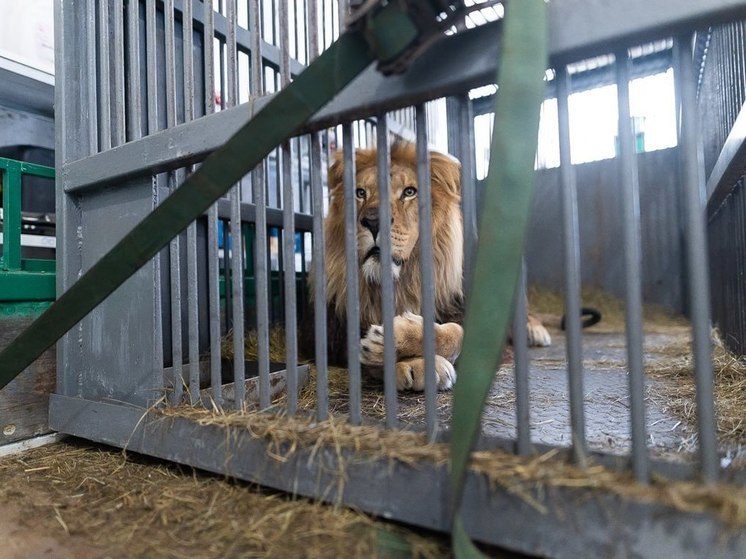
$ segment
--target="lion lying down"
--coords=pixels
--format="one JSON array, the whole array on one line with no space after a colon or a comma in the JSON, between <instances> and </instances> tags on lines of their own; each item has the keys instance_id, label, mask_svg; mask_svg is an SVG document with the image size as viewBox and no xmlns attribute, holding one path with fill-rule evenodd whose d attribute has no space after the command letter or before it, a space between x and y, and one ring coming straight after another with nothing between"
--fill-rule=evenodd
<instances>
[{"instance_id":1,"label":"lion lying down","mask_svg":"<svg viewBox=\"0 0 746 559\"><path fill-rule=\"evenodd\" d=\"M423 321L420 315L421 292L416 162L416 150L413 144L395 144L391 151L390 183L391 191L391 247L395 305L394 336L397 358L396 367L397 389L424 391ZM460 165L446 155L431 151L432 219L433 257L435 283L436 345L435 367L438 389L449 390L457 380L453 364L461 352L463 333L462 323L464 309L462 280L463 258L463 234L460 204ZM381 273L376 150L361 149L356 151L357 246L359 269L359 298L361 345L361 361L367 371L380 376L383 363L383 337L380 277ZM343 169L342 157L340 153L329 171L331 202L325 224L328 325L327 332L329 359L332 364L345 365L347 356L346 335L346 280ZM527 326L529 345L546 346L552 342L549 333L538 319L529 315ZM313 355L312 329L302 328L306 338L302 343L308 354Z\"/></svg>"}]
</instances>

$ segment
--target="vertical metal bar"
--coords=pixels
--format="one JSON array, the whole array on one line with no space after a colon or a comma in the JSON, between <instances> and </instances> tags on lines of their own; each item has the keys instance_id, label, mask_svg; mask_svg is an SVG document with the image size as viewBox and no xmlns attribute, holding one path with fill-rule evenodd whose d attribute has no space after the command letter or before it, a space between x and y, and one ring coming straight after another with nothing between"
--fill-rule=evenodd
<instances>
[{"instance_id":1,"label":"vertical metal bar","mask_svg":"<svg viewBox=\"0 0 746 559\"><path fill-rule=\"evenodd\" d=\"M207 219L208 281L209 332L210 344L210 377L212 397L215 403L219 406L223 404L222 391L221 364L221 336L219 280L218 216L217 203L209 207ZM214 9L211 1L207 0L204 4L203 63L204 67L204 92L205 114L215 113L214 78ZM223 253L228 253L226 248Z\"/></svg>"},{"instance_id":2,"label":"vertical metal bar","mask_svg":"<svg viewBox=\"0 0 746 559\"><path fill-rule=\"evenodd\" d=\"M296 60L300 61L300 55L301 47L299 43L299 28L301 24L297 17L298 8L298 4L297 0L293 0L293 8L291 12L293 16L293 35L292 33L294 47L293 58ZM288 13L288 21L290 15Z\"/></svg>"},{"instance_id":3,"label":"vertical metal bar","mask_svg":"<svg viewBox=\"0 0 746 559\"><path fill-rule=\"evenodd\" d=\"M714 31L713 36L717 42L714 50L717 57L717 62L718 90L724 94L718 98L719 116L720 136L718 145L722 146L728 133L727 122L727 104L726 100L727 90L727 85L725 79L724 62L725 54L723 51L723 36L721 28L718 28ZM691 54L691 47L690 44L686 46Z\"/></svg>"},{"instance_id":4,"label":"vertical metal bar","mask_svg":"<svg viewBox=\"0 0 746 559\"><path fill-rule=\"evenodd\" d=\"M192 222L187 229L187 267L188 333L189 390L191 404L195 405L200 402L199 324L197 237L196 222ZM193 9L192 2L188 0L184 2L182 17L182 33L184 80L184 117L186 122L193 120L195 103L194 98L195 85L194 80L193 37Z\"/></svg>"},{"instance_id":5,"label":"vertical metal bar","mask_svg":"<svg viewBox=\"0 0 746 559\"><path fill-rule=\"evenodd\" d=\"M585 422L583 404L583 377L580 300L579 234L576 180L571 160L569 124L568 96L570 83L570 79L566 66L557 69L557 88L562 197L563 233L565 260L565 284L566 294L565 307L567 342L567 351L573 456L576 463L584 468L586 464Z\"/></svg>"},{"instance_id":6,"label":"vertical metal bar","mask_svg":"<svg viewBox=\"0 0 746 559\"><path fill-rule=\"evenodd\" d=\"M236 29L236 0L226 0L227 33L226 38L227 61L226 76L226 90L225 94L226 100L226 107L234 106L237 101L237 70L236 66L237 56Z\"/></svg>"},{"instance_id":7,"label":"vertical metal bar","mask_svg":"<svg viewBox=\"0 0 746 559\"><path fill-rule=\"evenodd\" d=\"M461 159L461 140L460 111L460 99L452 96L446 98L447 128L447 143L449 153L458 159Z\"/></svg>"},{"instance_id":8,"label":"vertical metal bar","mask_svg":"<svg viewBox=\"0 0 746 559\"><path fill-rule=\"evenodd\" d=\"M269 319L268 264L266 207L265 162L261 162L252 173L252 196L256 208L254 245L255 283L255 291L257 322L259 390L259 401L261 410L270 406L269 366ZM252 64L252 79L250 80L252 95L258 97L264 93L263 78L263 63L261 51L261 35L260 0L250 0L249 23L252 34L251 58Z\"/></svg>"},{"instance_id":9,"label":"vertical metal bar","mask_svg":"<svg viewBox=\"0 0 746 559\"><path fill-rule=\"evenodd\" d=\"M619 131L619 159L622 193L623 227L626 295L625 300L627 352L627 361L629 377L630 411L632 442L632 460L633 474L638 482L645 483L649 482L649 469L645 418L642 313L642 284L640 275L642 266L639 187L635 140L630 109L630 99L629 86L630 74L629 67L631 63L626 48L616 52L616 73L618 97Z\"/></svg>"},{"instance_id":10,"label":"vertical metal bar","mask_svg":"<svg viewBox=\"0 0 746 559\"><path fill-rule=\"evenodd\" d=\"M125 106L124 93L125 89L124 80L124 11L123 0L113 0L113 35L114 63L114 104L112 108L114 113L113 126L114 145L120 145L126 142L125 134L126 132L125 121Z\"/></svg>"},{"instance_id":11,"label":"vertical metal bar","mask_svg":"<svg viewBox=\"0 0 746 559\"><path fill-rule=\"evenodd\" d=\"M379 209L381 264L381 285L382 321L384 336L384 383L386 422L386 427L390 429L396 428L398 424L397 412L398 408L396 369L396 352L393 327L395 313L394 290L394 282L392 268L391 245L391 204L390 181L390 160L388 140L388 125L386 113L380 113L377 118L377 167L380 204Z\"/></svg>"},{"instance_id":12,"label":"vertical metal bar","mask_svg":"<svg viewBox=\"0 0 746 559\"><path fill-rule=\"evenodd\" d=\"M110 149L112 140L111 129L111 96L110 73L110 57L109 50L110 46L109 11L109 2L98 2L98 8L99 22L98 37L99 41L98 50L99 77L100 127L100 149L103 151Z\"/></svg>"},{"instance_id":13,"label":"vertical metal bar","mask_svg":"<svg viewBox=\"0 0 746 559\"><path fill-rule=\"evenodd\" d=\"M738 105L739 113L744 103L744 82L746 70L744 67L744 52L743 29L743 22L739 21L736 25L736 52L737 58L736 76L738 76Z\"/></svg>"},{"instance_id":14,"label":"vertical metal bar","mask_svg":"<svg viewBox=\"0 0 746 559\"><path fill-rule=\"evenodd\" d=\"M158 100L162 94L157 83L156 7L155 0L147 0L145 13L146 35L146 89L148 102L147 107L147 131L150 135L159 129L158 106ZM161 280L161 254L153 258L154 278L154 314L153 318L154 346L153 367L155 371L162 371L164 366L163 347L163 326ZM153 177L153 207L157 205L160 197L159 188L160 181L157 177ZM138 89L137 96L141 95Z\"/></svg>"},{"instance_id":15,"label":"vertical metal bar","mask_svg":"<svg viewBox=\"0 0 746 559\"><path fill-rule=\"evenodd\" d=\"M87 66L86 69L88 75L86 80L87 90L87 98L88 102L87 113L89 144L89 153L94 154L98 152L98 110L97 91L96 36L96 17L95 0L87 0L85 10L86 20L84 24L86 33Z\"/></svg>"},{"instance_id":16,"label":"vertical metal bar","mask_svg":"<svg viewBox=\"0 0 746 559\"><path fill-rule=\"evenodd\" d=\"M722 27L723 39L724 65L724 70L725 86L723 92L725 97L727 114L726 128L729 131L735 119L733 112L734 107L733 94L735 93L733 89L733 76L731 72L731 66L733 54L730 39L730 25L727 24Z\"/></svg>"},{"instance_id":17,"label":"vertical metal bar","mask_svg":"<svg viewBox=\"0 0 746 559\"><path fill-rule=\"evenodd\" d=\"M22 224L21 215L22 181L20 164L15 162L8 165L4 173L0 169L0 178L4 184L2 195L3 209L4 209L2 265L2 269L8 271L16 271L21 269L21 234Z\"/></svg>"},{"instance_id":18,"label":"vertical metal bar","mask_svg":"<svg viewBox=\"0 0 746 559\"><path fill-rule=\"evenodd\" d=\"M77 10L71 10L61 0L54 2L54 42L56 46L55 61L55 75L59 85L54 91L55 115L56 119L55 134L55 166L57 174L69 160L86 155L90 151L85 143L88 139L85 128L86 108L86 95L88 91L80 80L72 82L66 78L74 73L69 66L80 68L79 54L74 37L87 46L88 37L93 34L86 25L89 20L85 11L90 7L86 4L79 5ZM69 246L77 216L71 211L72 201L69 195L61 187L55 191L56 216L56 235L59 251L64 246ZM72 331L57 344L56 355L56 365L59 372L56 376L56 389L59 394L70 394L69 386L76 380L70 378L66 368L69 362L72 346L77 344ZM76 269L80 269L75 262L76 258L68 257L56 259L56 290L59 295L66 290ZM82 22L75 16L84 10L84 18ZM89 74L82 81L91 81L95 76ZM77 26L82 24L83 37ZM71 136L75 140L69 142Z\"/></svg>"},{"instance_id":19,"label":"vertical metal bar","mask_svg":"<svg viewBox=\"0 0 746 559\"><path fill-rule=\"evenodd\" d=\"M326 294L325 257L325 244L323 222L324 198L321 170L321 145L319 133L315 132L311 134L311 181L313 208L313 263L314 285L314 314L316 383L317 405L317 419L322 422L328 418L328 370L327 347L327 317Z\"/></svg>"},{"instance_id":20,"label":"vertical metal bar","mask_svg":"<svg viewBox=\"0 0 746 559\"><path fill-rule=\"evenodd\" d=\"M736 42L736 28L735 23L728 23L728 64L730 71L730 80L731 100L733 119L730 123L731 129L738 116L738 67L737 69L738 52Z\"/></svg>"},{"instance_id":21,"label":"vertical metal bar","mask_svg":"<svg viewBox=\"0 0 746 559\"><path fill-rule=\"evenodd\" d=\"M524 456L531 454L530 412L529 393L529 378L527 340L527 311L526 288L526 269L524 260L522 264L515 294L515 306L513 316L512 337L514 356L515 395L516 399L517 453Z\"/></svg>"},{"instance_id":22,"label":"vertical metal bar","mask_svg":"<svg viewBox=\"0 0 746 559\"><path fill-rule=\"evenodd\" d=\"M128 73L127 86L128 90L127 119L129 135L129 140L135 140L142 137L142 112L140 70L140 51L139 0L128 0L127 9L127 27L126 31L128 47Z\"/></svg>"},{"instance_id":23,"label":"vertical metal bar","mask_svg":"<svg viewBox=\"0 0 746 559\"><path fill-rule=\"evenodd\" d=\"M435 369L435 304L432 250L432 234L431 225L432 221L431 188L426 113L424 105L417 105L416 110L416 136L419 226L421 287L421 311L423 319L423 351L425 379L426 429L428 440L433 441L437 431L436 405L437 387L437 379Z\"/></svg>"},{"instance_id":24,"label":"vertical metal bar","mask_svg":"<svg viewBox=\"0 0 746 559\"><path fill-rule=\"evenodd\" d=\"M322 422L328 418L328 378L327 333L326 284L325 269L325 243L323 222L324 204L324 197L321 168L322 164L320 132L313 132L310 137L310 173L313 225L314 326L315 340L316 389L317 401L317 419ZM318 9L316 0L308 0L308 21L309 61L313 61L319 53L319 38Z\"/></svg>"},{"instance_id":25,"label":"vertical metal bar","mask_svg":"<svg viewBox=\"0 0 746 559\"><path fill-rule=\"evenodd\" d=\"M292 174L292 154L290 141L284 141L281 146L282 162L283 250L284 307L285 315L286 359L286 375L288 399L287 407L288 413L293 414L297 411L298 385L297 356L297 308L295 270L295 227L294 198ZM280 22L280 67L281 89L286 87L290 84L289 16L288 1L281 1L279 10Z\"/></svg>"},{"instance_id":26,"label":"vertical metal bar","mask_svg":"<svg viewBox=\"0 0 746 559\"><path fill-rule=\"evenodd\" d=\"M310 64L318 55L321 42L319 35L318 4L318 0L307 0L307 7L308 19L307 23L308 31L308 58ZM325 3L325 0L321 0L322 4Z\"/></svg>"},{"instance_id":27,"label":"vertical metal bar","mask_svg":"<svg viewBox=\"0 0 746 559\"><path fill-rule=\"evenodd\" d=\"M468 295L471 284L472 270L477 240L477 213L475 159L474 154L475 147L474 143L473 116L472 106L468 94L458 97L459 109L459 116L461 171L461 187L464 240L464 254L465 258L464 275L464 292Z\"/></svg>"},{"instance_id":28,"label":"vertical metal bar","mask_svg":"<svg viewBox=\"0 0 746 559\"><path fill-rule=\"evenodd\" d=\"M182 14L182 34L184 82L184 105L185 121L193 120L195 111L195 103L194 92L195 88L194 77L193 34L193 7L191 1L185 1Z\"/></svg>"},{"instance_id":29,"label":"vertical metal bar","mask_svg":"<svg viewBox=\"0 0 746 559\"><path fill-rule=\"evenodd\" d=\"M728 132L730 128L731 119L730 110L731 106L730 99L731 92L729 86L730 78L728 70L728 60L729 56L728 47L728 30L727 26L722 26L719 30L720 39L721 65L720 69L723 79L723 86L720 91L722 96L723 110L724 119L723 122L723 144L728 136Z\"/></svg>"},{"instance_id":30,"label":"vertical metal bar","mask_svg":"<svg viewBox=\"0 0 746 559\"><path fill-rule=\"evenodd\" d=\"M343 187L344 191L345 221L345 246L347 290L347 347L349 379L349 389L350 403L349 422L354 425L359 425L361 421L361 372L359 355L360 349L360 321L358 283L357 228L357 204L355 194L355 181L356 173L352 126L349 122L342 125L343 137L344 173Z\"/></svg>"},{"instance_id":31,"label":"vertical metal bar","mask_svg":"<svg viewBox=\"0 0 746 559\"><path fill-rule=\"evenodd\" d=\"M309 10L309 5L312 4L315 10L315 2L312 0L303 0L300 4L301 20L303 27L303 32L302 37L303 47L301 51L302 55L301 62L307 65L313 60L314 55L310 52L309 43L310 40L309 35L309 24L311 17ZM314 19L316 16L314 13Z\"/></svg>"},{"instance_id":32,"label":"vertical metal bar","mask_svg":"<svg viewBox=\"0 0 746 559\"><path fill-rule=\"evenodd\" d=\"M183 392L183 358L182 335L181 300L179 237L177 236L171 241L169 254L170 260L171 323L173 384L172 404L177 405L181 403ZM169 172L168 177L170 190L174 190L178 184L174 172Z\"/></svg>"},{"instance_id":33,"label":"vertical metal bar","mask_svg":"<svg viewBox=\"0 0 746 559\"><path fill-rule=\"evenodd\" d=\"M727 81L725 90L728 96L728 110L729 116L727 126L729 132L737 115L736 111L735 90L735 74L733 66L735 54L733 49L732 32L732 24L726 24L723 29L724 33L724 39L725 47L724 51L726 56L726 73Z\"/></svg>"},{"instance_id":34,"label":"vertical metal bar","mask_svg":"<svg viewBox=\"0 0 746 559\"><path fill-rule=\"evenodd\" d=\"M293 187L291 161L292 155L289 142L283 142L282 147L283 203L283 229L282 233L283 247L283 254L284 304L286 347L286 373L288 400L288 413L293 414L297 412L298 384L297 359L297 313L295 255L295 216L293 200Z\"/></svg>"},{"instance_id":35,"label":"vertical metal bar","mask_svg":"<svg viewBox=\"0 0 746 559\"><path fill-rule=\"evenodd\" d=\"M169 246L171 310L172 356L173 383L172 404L177 405L181 403L183 392L183 357L181 303L182 298L181 286L180 240L178 234L171 242ZM168 128L174 127L176 123L176 81L174 4L173 0L164 0L166 95L166 122ZM169 191L173 191L179 182L182 175L177 176L175 172L168 172Z\"/></svg>"},{"instance_id":36,"label":"vertical metal bar","mask_svg":"<svg viewBox=\"0 0 746 559\"><path fill-rule=\"evenodd\" d=\"M714 483L718 476L718 463L713 388L712 353L710 338L710 322L708 262L705 223L705 189L703 171L703 154L698 138L696 100L696 81L691 54L687 48L678 48L679 55L677 69L680 74L678 82L681 88L682 110L682 146L684 167L686 243L695 371L697 412L701 477L707 483ZM682 36L677 41L682 45L689 44L690 36Z\"/></svg>"},{"instance_id":37,"label":"vertical metal bar","mask_svg":"<svg viewBox=\"0 0 746 559\"><path fill-rule=\"evenodd\" d=\"M329 10L330 12L330 0L321 0L322 15L321 22L322 38L321 47L323 51L329 43L329 31L330 25L327 24L330 18Z\"/></svg>"},{"instance_id":38,"label":"vertical metal bar","mask_svg":"<svg viewBox=\"0 0 746 559\"><path fill-rule=\"evenodd\" d=\"M232 298L232 316L233 338L235 403L236 409L242 409L244 405L245 393L245 357L244 334L244 295L243 238L241 228L241 191L239 183L230 190L231 212L230 228L231 240L231 276ZM227 55L226 76L225 107L233 107L237 101L237 71L236 18L236 0L226 0L227 33L226 42Z\"/></svg>"},{"instance_id":39,"label":"vertical metal bar","mask_svg":"<svg viewBox=\"0 0 746 559\"><path fill-rule=\"evenodd\" d=\"M164 0L165 52L166 90L166 117L167 127L170 128L176 126L176 89L175 85L176 77L175 44L174 0Z\"/></svg>"},{"instance_id":40,"label":"vertical metal bar","mask_svg":"<svg viewBox=\"0 0 746 559\"><path fill-rule=\"evenodd\" d=\"M339 28L338 35L340 35L344 32L346 19L347 9L348 0L338 0L338 26Z\"/></svg>"},{"instance_id":41,"label":"vertical metal bar","mask_svg":"<svg viewBox=\"0 0 746 559\"><path fill-rule=\"evenodd\" d=\"M151 134L158 130L159 125L158 110L158 100L160 95L158 91L157 80L157 51L156 42L157 38L156 21L156 0L146 0L146 79L147 97L148 101L147 106L148 113L147 124L147 133Z\"/></svg>"}]
</instances>

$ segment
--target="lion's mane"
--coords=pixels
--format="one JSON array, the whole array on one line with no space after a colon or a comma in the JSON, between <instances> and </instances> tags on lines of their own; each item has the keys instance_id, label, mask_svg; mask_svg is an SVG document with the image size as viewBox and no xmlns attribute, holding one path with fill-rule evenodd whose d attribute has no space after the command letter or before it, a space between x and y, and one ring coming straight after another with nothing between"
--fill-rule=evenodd
<instances>
[{"instance_id":1,"label":"lion's mane","mask_svg":"<svg viewBox=\"0 0 746 559\"><path fill-rule=\"evenodd\" d=\"M430 157L431 176L433 261L436 316L438 322L462 322L463 310L463 230L460 203L460 165L448 156L432 151ZM331 362L345 362L346 353L346 327L347 291L343 178L344 166L339 155L329 171L330 205L325 224L325 252L326 288L329 355ZM400 314L408 311L421 315L420 245L419 240L409 258L402 263L398 278L394 283L395 313ZM365 332L370 325L382 323L381 286L367 281L359 271L358 283L359 287L360 333ZM409 167L416 171L417 159L414 145L399 143L391 147L391 163ZM356 172L377 166L377 152L373 149L358 149L356 153Z\"/></svg>"}]
</instances>

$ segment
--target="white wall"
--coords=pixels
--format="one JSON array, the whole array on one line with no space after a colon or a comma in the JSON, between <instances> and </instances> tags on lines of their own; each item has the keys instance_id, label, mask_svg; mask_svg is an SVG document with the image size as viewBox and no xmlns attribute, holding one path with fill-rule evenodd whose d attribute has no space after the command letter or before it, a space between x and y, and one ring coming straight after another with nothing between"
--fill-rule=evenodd
<instances>
[{"instance_id":1,"label":"white wall","mask_svg":"<svg viewBox=\"0 0 746 559\"><path fill-rule=\"evenodd\" d=\"M50 74L54 74L54 31L53 0L0 0L0 57L7 58L33 68Z\"/></svg>"}]
</instances>

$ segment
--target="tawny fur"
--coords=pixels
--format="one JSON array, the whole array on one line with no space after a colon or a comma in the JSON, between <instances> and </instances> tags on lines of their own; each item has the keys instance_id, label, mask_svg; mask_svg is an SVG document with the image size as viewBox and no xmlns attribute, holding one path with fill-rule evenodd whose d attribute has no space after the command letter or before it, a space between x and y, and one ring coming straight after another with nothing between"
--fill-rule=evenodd
<instances>
[{"instance_id":1,"label":"tawny fur","mask_svg":"<svg viewBox=\"0 0 746 559\"><path fill-rule=\"evenodd\" d=\"M461 315L463 254L463 232L460 205L460 165L445 155L431 152L432 218L436 320L444 322ZM420 247L418 241L417 198L408 203L416 209L406 225L401 223L408 209L397 203L404 186L416 186L416 148L409 144L394 144L391 154L392 237L392 251L397 244L415 243L410 252L403 261L395 285L395 314L409 312L420 314L421 302ZM339 157L330 169L329 178L331 198L329 212L325 225L327 293L327 303L341 320L345 320L347 280L346 273L343 176L343 166ZM377 151L360 149L356 153L356 174L358 185L369 187L371 194L365 201L358 201L358 216L368 208L378 203L377 174ZM371 283L359 270L358 279L360 305L361 331L367 330L368 326L381 323L381 292L379 283ZM358 221L358 236L367 234Z\"/></svg>"}]
</instances>

